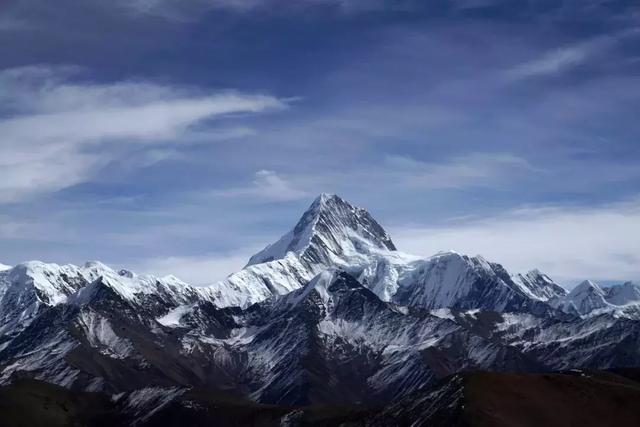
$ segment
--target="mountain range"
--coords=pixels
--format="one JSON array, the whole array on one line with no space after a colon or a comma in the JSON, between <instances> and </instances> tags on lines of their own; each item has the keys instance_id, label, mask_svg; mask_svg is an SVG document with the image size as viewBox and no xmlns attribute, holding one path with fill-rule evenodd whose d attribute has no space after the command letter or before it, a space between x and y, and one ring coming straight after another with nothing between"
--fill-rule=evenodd
<instances>
[{"instance_id":1,"label":"mountain range","mask_svg":"<svg viewBox=\"0 0 640 427\"><path fill-rule=\"evenodd\" d=\"M80 266L50 264L34 261L0 269L0 392L17 399L25 389L102 409L126 424L158 425L157 413L200 417L206 405L229 405L251 414L254 425L296 425L310 422L316 412L304 408L342 408L338 418L324 420L329 426L356 418L363 425L420 425L432 414L447 414L448 425L453 425L453 413L445 411L454 396L463 395L461 381L476 384L517 380L531 387L548 387L545 377L550 372L595 372L640 366L640 286L630 282L605 288L587 280L569 292L538 270L513 275L497 262L446 251L427 258L401 253L383 227L367 212L334 195L320 194L294 227L281 238L250 258L245 268L208 287L192 286L172 276L156 277L111 268L97 261ZM574 384L574 375L557 373L559 381Z\"/></svg>"}]
</instances>

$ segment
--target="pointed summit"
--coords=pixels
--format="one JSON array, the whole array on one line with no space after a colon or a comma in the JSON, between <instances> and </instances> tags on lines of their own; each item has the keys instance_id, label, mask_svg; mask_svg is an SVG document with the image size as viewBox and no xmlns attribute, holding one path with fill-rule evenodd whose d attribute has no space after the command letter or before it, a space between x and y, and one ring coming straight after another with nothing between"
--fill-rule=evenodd
<instances>
[{"instance_id":1,"label":"pointed summit","mask_svg":"<svg viewBox=\"0 0 640 427\"><path fill-rule=\"evenodd\" d=\"M604 296L604 291L600 287L600 286L590 280L585 280L579 284L574 288L573 288L569 294L570 296L575 297L581 295L593 294L594 295Z\"/></svg>"},{"instance_id":2,"label":"pointed summit","mask_svg":"<svg viewBox=\"0 0 640 427\"><path fill-rule=\"evenodd\" d=\"M250 258L248 265L258 264L284 258L290 253L297 255L304 261L315 264L332 265L336 260L356 254L365 254L380 250L395 251L396 249L390 237L387 233L366 210L354 206L336 195L323 193L317 197L298 222L293 229L276 242Z\"/></svg>"},{"instance_id":3,"label":"pointed summit","mask_svg":"<svg viewBox=\"0 0 640 427\"><path fill-rule=\"evenodd\" d=\"M536 269L534 269L524 274L517 274L512 276L511 278L526 294L535 299L545 301L549 300L549 299L562 297L568 294L568 291L557 284L547 275Z\"/></svg>"},{"instance_id":4,"label":"pointed summit","mask_svg":"<svg viewBox=\"0 0 640 427\"><path fill-rule=\"evenodd\" d=\"M639 285L629 281L622 284L611 286L606 291L606 299L609 303L620 306L632 303L635 304L640 303L640 285Z\"/></svg>"},{"instance_id":5,"label":"pointed summit","mask_svg":"<svg viewBox=\"0 0 640 427\"><path fill-rule=\"evenodd\" d=\"M556 302L556 306L565 312L574 313L581 315L587 315L593 311L610 307L610 305L605 299L605 291L597 284L589 280L585 280L578 285L573 289L566 296L561 298Z\"/></svg>"}]
</instances>

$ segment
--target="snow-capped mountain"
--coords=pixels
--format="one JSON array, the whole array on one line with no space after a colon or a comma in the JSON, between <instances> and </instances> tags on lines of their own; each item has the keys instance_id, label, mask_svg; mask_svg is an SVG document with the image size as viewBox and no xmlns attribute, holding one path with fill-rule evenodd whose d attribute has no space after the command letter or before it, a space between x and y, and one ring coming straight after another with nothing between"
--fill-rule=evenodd
<instances>
[{"instance_id":1,"label":"snow-capped mountain","mask_svg":"<svg viewBox=\"0 0 640 427\"><path fill-rule=\"evenodd\" d=\"M622 284L611 286L605 289L605 298L608 303L617 306L624 306L630 304L640 304L640 286L630 281Z\"/></svg>"},{"instance_id":2,"label":"snow-capped mountain","mask_svg":"<svg viewBox=\"0 0 640 427\"><path fill-rule=\"evenodd\" d=\"M245 269L212 286L216 293L219 306L246 306L274 295L282 295L299 288L320 272L328 268L338 268L348 272L370 289L382 300L431 309L444 307L506 309L523 309L537 302L564 295L566 291L538 271L511 277L500 264L491 263L480 257L466 257L453 252L442 253L426 259L398 252L388 233L364 210L351 205L336 195L321 194L313 203L293 229L276 242L252 257Z\"/></svg>"},{"instance_id":3,"label":"snow-capped mountain","mask_svg":"<svg viewBox=\"0 0 640 427\"><path fill-rule=\"evenodd\" d=\"M351 257L356 257L381 249L395 251L396 249L390 237L382 227L363 209L353 206L337 196L323 193L316 199L298 222L295 227L275 243L270 245L250 258L248 265L258 264L284 258L290 253L297 255L306 263L330 265L337 263L349 261Z\"/></svg>"},{"instance_id":4,"label":"snow-capped mountain","mask_svg":"<svg viewBox=\"0 0 640 427\"><path fill-rule=\"evenodd\" d=\"M604 289L589 281L568 292L537 270L524 274L511 274L498 263L447 251L425 259L398 251L387 232L365 211L332 194L317 198L292 230L251 258L244 269L209 287L193 287L172 276L159 278L111 268L94 261L81 267L29 262L0 272L0 383L9 383L18 378L34 378L78 390L97 391L144 400L143 396L178 396L192 387L238 395L257 402L290 405L393 401L428 386L443 377L470 369L529 372L561 369L626 367L640 364L639 286L629 283Z\"/></svg>"},{"instance_id":5,"label":"snow-capped mountain","mask_svg":"<svg viewBox=\"0 0 640 427\"><path fill-rule=\"evenodd\" d=\"M552 281L548 276L537 269L533 269L525 274L517 274L511 277L514 282L518 284L521 289L529 294L530 297L540 300L547 300L568 294L566 290Z\"/></svg>"},{"instance_id":6,"label":"snow-capped mountain","mask_svg":"<svg viewBox=\"0 0 640 427\"><path fill-rule=\"evenodd\" d=\"M562 298L556 302L557 307L567 312L572 312L580 315L584 315L596 310L604 309L609 307L609 305L605 298L605 292L599 285L589 280L585 280L578 285L564 298Z\"/></svg>"},{"instance_id":7,"label":"snow-capped mountain","mask_svg":"<svg viewBox=\"0 0 640 427\"><path fill-rule=\"evenodd\" d=\"M0 349L4 341L24 329L45 309L63 304L82 305L94 298L99 289L105 288L145 310L159 305L162 309L189 302L204 301L215 301L214 295L209 288L192 287L172 276L160 278L145 275L139 276L125 270L116 271L99 262L88 262L83 266L49 264L37 261L30 261L0 272L0 336Z\"/></svg>"},{"instance_id":8,"label":"snow-capped mountain","mask_svg":"<svg viewBox=\"0 0 640 427\"><path fill-rule=\"evenodd\" d=\"M251 257L246 267L239 272L231 275L225 280L210 286L217 293L219 306L246 306L263 300L273 295L283 295L301 287L324 269L338 267L347 270L361 270L379 258L403 259L401 255L395 253L395 247L389 236L379 224L365 210L355 207L337 196L323 193L316 199L294 227L280 239L263 250Z\"/></svg>"},{"instance_id":9,"label":"snow-capped mountain","mask_svg":"<svg viewBox=\"0 0 640 427\"><path fill-rule=\"evenodd\" d=\"M449 319L436 316L428 312L404 308L382 301L349 274L333 270L327 270L317 276L302 289L252 306L242 322L245 328L259 332L248 343L249 353L259 355L251 359L250 365L255 377L261 372L269 372L265 386L261 387L254 396L256 400L272 403L285 403L292 400L300 404L327 402L338 403L345 398L344 390L351 390L350 399L357 401L377 401L407 394L438 378L464 369L479 368L498 370L518 369L531 370L540 366L506 346L500 346L465 329ZM271 319L265 325L264 319Z\"/></svg>"},{"instance_id":10,"label":"snow-capped mountain","mask_svg":"<svg viewBox=\"0 0 640 427\"><path fill-rule=\"evenodd\" d=\"M142 310L134 298L116 291L102 276L86 287L91 296L78 305L76 301L57 305L45 310L6 344L0 354L3 364L2 381L25 375L73 388L115 392L131 391L143 386L166 387L194 386L243 392L259 402L281 404L338 403L345 398L345 390L352 390L347 397L353 401L382 401L412 392L436 379L464 369L538 370L542 365L509 347L484 338L448 318L382 301L349 274L335 270L326 270L302 288L286 295L272 298L243 310L232 308L220 309L205 301L169 307L164 315L152 308Z\"/></svg>"},{"instance_id":11,"label":"snow-capped mountain","mask_svg":"<svg viewBox=\"0 0 640 427\"><path fill-rule=\"evenodd\" d=\"M553 299L550 304L565 312L582 316L590 316L599 314L606 312L619 316L640 318L640 286L631 282L627 282L606 288L602 288L596 283L589 280L585 280L575 287L569 294Z\"/></svg>"},{"instance_id":12,"label":"snow-capped mountain","mask_svg":"<svg viewBox=\"0 0 640 427\"><path fill-rule=\"evenodd\" d=\"M449 252L436 255L428 259L415 261L399 271L397 283L399 287L391 299L398 304L415 306L429 309L444 308L471 309L488 309L498 311L508 311L531 310L537 303L548 300L550 295L556 296L564 294L564 290L552 282L546 282L542 280L538 282L521 280L521 276L514 279L501 265L489 262L480 256L474 257L463 256L454 252Z\"/></svg>"}]
</instances>

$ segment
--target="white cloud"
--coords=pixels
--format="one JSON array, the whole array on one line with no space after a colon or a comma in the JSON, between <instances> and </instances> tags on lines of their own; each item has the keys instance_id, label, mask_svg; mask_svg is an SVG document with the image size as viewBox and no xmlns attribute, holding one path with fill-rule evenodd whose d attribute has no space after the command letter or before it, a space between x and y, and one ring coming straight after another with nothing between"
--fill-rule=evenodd
<instances>
[{"instance_id":1,"label":"white cloud","mask_svg":"<svg viewBox=\"0 0 640 427\"><path fill-rule=\"evenodd\" d=\"M429 189L447 189L484 186L494 186L523 173L540 172L524 159L508 153L474 153L452 158L445 161L433 162L425 162L406 157L395 156L387 158L386 165L389 169L391 175L395 175L405 185L412 188Z\"/></svg>"},{"instance_id":2,"label":"white cloud","mask_svg":"<svg viewBox=\"0 0 640 427\"><path fill-rule=\"evenodd\" d=\"M188 2L169 0L128 0L118 2L125 8L136 13L157 15L169 18L174 18L185 19L189 12L211 9L224 9L240 11L246 11L265 4L267 0L196 0Z\"/></svg>"},{"instance_id":3,"label":"white cloud","mask_svg":"<svg viewBox=\"0 0 640 427\"><path fill-rule=\"evenodd\" d=\"M247 12L257 9L278 8L278 6L285 6L290 9L318 6L335 6L340 12L351 13L362 11L387 9L394 10L410 10L413 5L412 0L397 0L390 2L383 0L307 0L280 4L279 0L195 0L188 2L172 0L120 0L116 3L124 9L139 14L146 14L160 16L164 18L180 21L188 21L196 18L208 10L228 10L236 12Z\"/></svg>"},{"instance_id":4,"label":"white cloud","mask_svg":"<svg viewBox=\"0 0 640 427\"><path fill-rule=\"evenodd\" d=\"M273 200L280 200L284 201L289 200L295 200L303 198L309 195L305 192L294 188L293 184L278 175L276 172L268 170L261 170L256 173L254 181L255 190L261 197Z\"/></svg>"},{"instance_id":5,"label":"white cloud","mask_svg":"<svg viewBox=\"0 0 640 427\"><path fill-rule=\"evenodd\" d=\"M629 37L637 37L640 32L637 28L632 28L623 30L617 33L610 35L597 37L578 44L557 48L546 52L540 57L516 66L506 72L506 77L510 80L518 80L555 74L559 73L576 66L589 60L596 56L619 41Z\"/></svg>"},{"instance_id":6,"label":"white cloud","mask_svg":"<svg viewBox=\"0 0 640 427\"><path fill-rule=\"evenodd\" d=\"M590 52L588 45L579 45L555 49L546 53L541 57L526 63L519 65L508 71L507 75L510 79L515 80L554 74L576 65L582 62L589 56Z\"/></svg>"},{"instance_id":7,"label":"white cloud","mask_svg":"<svg viewBox=\"0 0 640 427\"><path fill-rule=\"evenodd\" d=\"M206 192L204 196L209 197L252 199L258 201L278 202L298 200L312 197L323 191L349 188L353 191L367 191L371 188L377 188L380 192L398 190L420 191L477 188L502 188L511 185L517 180L532 174L538 174L545 172L535 167L522 158L508 153L472 153L436 161L422 161L406 156L391 156L384 158L381 162L355 166L345 170L315 170L311 173L300 172L283 175L271 170L263 170L256 172L250 184Z\"/></svg>"},{"instance_id":8,"label":"white cloud","mask_svg":"<svg viewBox=\"0 0 640 427\"><path fill-rule=\"evenodd\" d=\"M206 120L239 113L254 113L286 107L283 102L271 96L227 92L214 94L200 94L190 90L146 82L118 82L109 84L67 82L77 70L72 68L26 67L0 71L0 80L2 108L11 115L0 120L0 202L20 200L41 193L58 190L87 180L111 159L103 143L135 144L174 140L194 125Z\"/></svg>"},{"instance_id":9,"label":"white cloud","mask_svg":"<svg viewBox=\"0 0 640 427\"><path fill-rule=\"evenodd\" d=\"M93 142L105 139L127 139L132 142L151 142L155 140L173 138L189 126L206 118L232 113L260 111L278 106L278 101L271 98L239 95L222 95L200 98L184 98L156 101L133 106L104 107L96 105L91 107L69 111L30 115L6 120L0 122L0 132L8 139L36 144L62 142L66 144L80 142Z\"/></svg>"},{"instance_id":10,"label":"white cloud","mask_svg":"<svg viewBox=\"0 0 640 427\"><path fill-rule=\"evenodd\" d=\"M256 198L261 200L278 202L285 201L298 200L309 196L308 192L298 189L289 181L275 172L270 170L260 170L255 173L251 186L221 190L217 190L212 193L214 197L243 197Z\"/></svg>"},{"instance_id":11,"label":"white cloud","mask_svg":"<svg viewBox=\"0 0 640 427\"><path fill-rule=\"evenodd\" d=\"M133 268L139 272L158 276L173 275L188 283L196 285L209 285L223 279L230 274L242 269L247 262L251 255L259 250L258 248L246 248L246 249L229 253L214 254L199 256L176 256L148 259Z\"/></svg>"},{"instance_id":12,"label":"white cloud","mask_svg":"<svg viewBox=\"0 0 640 427\"><path fill-rule=\"evenodd\" d=\"M452 250L471 255L480 254L493 261L501 263L510 270L515 272L538 268L560 281L571 284L586 278L608 280L638 280L640 276L640 200L628 203L598 208L563 208L523 209L509 212L497 217L440 227L417 227L392 229L391 234L400 250L423 255L430 255L442 250Z\"/></svg>"}]
</instances>

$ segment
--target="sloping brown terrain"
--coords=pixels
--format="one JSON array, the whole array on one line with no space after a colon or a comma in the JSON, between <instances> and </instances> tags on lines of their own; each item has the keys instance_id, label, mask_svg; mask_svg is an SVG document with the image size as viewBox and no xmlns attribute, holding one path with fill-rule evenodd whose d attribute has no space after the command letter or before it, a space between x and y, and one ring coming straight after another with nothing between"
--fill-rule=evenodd
<instances>
[{"instance_id":1,"label":"sloping brown terrain","mask_svg":"<svg viewBox=\"0 0 640 427\"><path fill-rule=\"evenodd\" d=\"M299 408L257 404L242 399L214 392L190 390L145 419L137 419L115 403L106 394L73 392L63 388L32 380L21 380L10 386L0 388L0 427L77 426L123 426L134 425L153 427L176 426L393 426L548 427L603 427L640 426L640 370L626 369L614 371L574 371L565 373L529 374L477 372L460 374L443 381L435 388L417 393L383 408L345 407L307 407Z\"/></svg>"},{"instance_id":2,"label":"sloping brown terrain","mask_svg":"<svg viewBox=\"0 0 640 427\"><path fill-rule=\"evenodd\" d=\"M640 426L640 383L618 374L608 372L584 371L564 374L544 374L536 375L514 374L478 373L468 375L465 382L464 400L465 404L464 416L468 425L480 427L579 426L583 427L624 426Z\"/></svg>"},{"instance_id":3,"label":"sloping brown terrain","mask_svg":"<svg viewBox=\"0 0 640 427\"><path fill-rule=\"evenodd\" d=\"M257 426L279 427L286 419L292 426L303 425L333 426L346 422L356 422L356 425L365 425L367 410L353 406L341 407L326 407L322 406L301 408L267 405L252 402L240 397L215 391L189 390L159 410L152 413L134 414L128 411L126 407L115 402L104 393L75 392L49 383L28 379L21 379L8 386L0 387L0 427L117 427L133 426L156 427L209 426L232 427Z\"/></svg>"},{"instance_id":4,"label":"sloping brown terrain","mask_svg":"<svg viewBox=\"0 0 640 427\"><path fill-rule=\"evenodd\" d=\"M532 426L558 427L577 426L583 427L622 426L640 426L640 370L626 369L615 371L573 371L564 373L530 374L474 372L455 375L432 389L419 392L386 407L371 420L371 425L426 426L513 427L527 427Z\"/></svg>"},{"instance_id":5,"label":"sloping brown terrain","mask_svg":"<svg viewBox=\"0 0 640 427\"><path fill-rule=\"evenodd\" d=\"M97 427L119 425L124 425L125 419L116 409L107 395L99 393L74 392L58 386L36 380L18 380L12 385L0 388L0 427L27 427L48 426L52 427L75 426L93 426Z\"/></svg>"}]
</instances>

